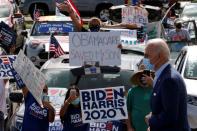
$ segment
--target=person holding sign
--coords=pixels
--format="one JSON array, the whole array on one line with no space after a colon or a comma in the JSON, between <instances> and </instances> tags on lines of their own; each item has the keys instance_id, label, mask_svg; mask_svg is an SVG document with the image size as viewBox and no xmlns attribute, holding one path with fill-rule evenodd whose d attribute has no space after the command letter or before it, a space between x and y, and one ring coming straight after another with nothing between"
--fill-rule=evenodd
<instances>
[{"instance_id":1,"label":"person holding sign","mask_svg":"<svg viewBox=\"0 0 197 131\"><path fill-rule=\"evenodd\" d=\"M145 115L151 111L150 108L150 98L152 90L153 74L153 72L151 71L153 67L148 60L144 58L144 59L141 60L137 66L139 71L134 74L131 78L131 81L135 86L131 88L128 92L127 101L128 115L128 119L126 122L128 131L146 131L148 127L145 122L144 119Z\"/></svg>"},{"instance_id":2,"label":"person holding sign","mask_svg":"<svg viewBox=\"0 0 197 131\"><path fill-rule=\"evenodd\" d=\"M57 6L60 10L61 11L65 12L66 11L68 12L71 18L76 26L78 30L78 31L87 32L99 32L101 27L114 28L118 27L120 28L124 27L123 28L133 29L134 28L138 28L137 25L138 24L129 24L123 23L112 25L104 25L100 19L96 17L92 17L88 23L89 29L85 29L79 20L70 6L67 2L66 0L64 3L57 3Z\"/></svg>"},{"instance_id":3,"label":"person holding sign","mask_svg":"<svg viewBox=\"0 0 197 131\"><path fill-rule=\"evenodd\" d=\"M83 124L82 121L81 110L80 106L79 91L79 87L78 89L75 85L71 85L71 86L68 90L66 94L65 100L63 106L61 108L60 113L60 117L63 124L63 131L88 131L88 124Z\"/></svg>"},{"instance_id":4,"label":"person holding sign","mask_svg":"<svg viewBox=\"0 0 197 131\"><path fill-rule=\"evenodd\" d=\"M55 117L55 110L49 102L48 95L47 97L48 90L48 86L47 88L46 84L43 90L43 96L42 98L43 108L41 107L33 96L30 92L27 87L23 87L22 89L25 101L25 109L24 116L23 120L22 131L48 131L49 127L49 122L53 122Z\"/></svg>"}]
</instances>

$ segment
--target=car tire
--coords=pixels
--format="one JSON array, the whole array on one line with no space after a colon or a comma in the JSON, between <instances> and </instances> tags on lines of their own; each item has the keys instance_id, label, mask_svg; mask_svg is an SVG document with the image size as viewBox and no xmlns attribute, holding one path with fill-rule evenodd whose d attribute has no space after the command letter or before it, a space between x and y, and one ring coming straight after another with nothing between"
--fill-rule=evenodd
<instances>
[{"instance_id":1,"label":"car tire","mask_svg":"<svg viewBox=\"0 0 197 131\"><path fill-rule=\"evenodd\" d=\"M99 6L96 8L96 14L102 21L106 21L109 20L110 15L109 12L109 8L113 5L111 4L103 5L103 4Z\"/></svg>"},{"instance_id":2,"label":"car tire","mask_svg":"<svg viewBox=\"0 0 197 131\"><path fill-rule=\"evenodd\" d=\"M47 6L48 5L42 4L38 4L36 5L37 7L36 8L40 10L41 12L40 11L41 15L48 15L49 14L49 10ZM34 15L35 5L34 3L33 5L31 5L29 9L29 13L32 19L33 21L34 19L34 17L33 13Z\"/></svg>"}]
</instances>

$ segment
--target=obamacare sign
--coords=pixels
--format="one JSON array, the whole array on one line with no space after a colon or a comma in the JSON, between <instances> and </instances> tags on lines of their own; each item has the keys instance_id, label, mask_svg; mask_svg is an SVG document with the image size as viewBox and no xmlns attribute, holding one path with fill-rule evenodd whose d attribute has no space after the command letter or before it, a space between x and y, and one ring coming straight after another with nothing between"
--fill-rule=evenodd
<instances>
[{"instance_id":1,"label":"obamacare sign","mask_svg":"<svg viewBox=\"0 0 197 131\"><path fill-rule=\"evenodd\" d=\"M80 91L80 95L82 114L82 119L83 123L97 122L102 121L107 121L114 120L127 119L128 117L128 115L126 105L126 99L124 95L125 93L124 94L125 91L124 86L120 86L118 87L101 88L97 89L83 90Z\"/></svg>"}]
</instances>

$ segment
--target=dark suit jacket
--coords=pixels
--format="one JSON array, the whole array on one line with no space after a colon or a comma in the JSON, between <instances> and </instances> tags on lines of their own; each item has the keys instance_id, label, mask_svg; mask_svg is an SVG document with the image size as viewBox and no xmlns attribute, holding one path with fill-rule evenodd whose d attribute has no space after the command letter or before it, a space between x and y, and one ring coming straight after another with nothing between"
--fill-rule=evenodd
<instances>
[{"instance_id":1,"label":"dark suit jacket","mask_svg":"<svg viewBox=\"0 0 197 131\"><path fill-rule=\"evenodd\" d=\"M151 104L152 116L149 120L149 124L150 128L151 131L189 131L190 129L188 124L187 115L187 106L186 99L187 95L185 83L179 73L169 65L163 70L154 87L151 97Z\"/></svg>"}]
</instances>

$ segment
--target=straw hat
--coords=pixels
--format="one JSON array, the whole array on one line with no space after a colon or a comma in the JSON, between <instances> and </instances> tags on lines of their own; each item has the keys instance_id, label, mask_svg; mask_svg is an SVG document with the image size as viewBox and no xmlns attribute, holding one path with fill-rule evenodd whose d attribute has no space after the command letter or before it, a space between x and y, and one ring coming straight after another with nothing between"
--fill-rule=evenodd
<instances>
[{"instance_id":1,"label":"straw hat","mask_svg":"<svg viewBox=\"0 0 197 131\"><path fill-rule=\"evenodd\" d=\"M141 81L140 83L140 80L142 77L144 73L144 70L139 70L141 71L138 71L132 75L131 79L130 79L132 84L136 85L140 85ZM153 71L150 71L152 77L154 78L155 75Z\"/></svg>"}]
</instances>

